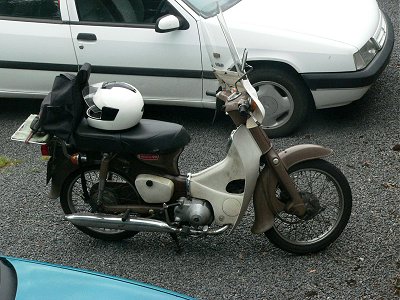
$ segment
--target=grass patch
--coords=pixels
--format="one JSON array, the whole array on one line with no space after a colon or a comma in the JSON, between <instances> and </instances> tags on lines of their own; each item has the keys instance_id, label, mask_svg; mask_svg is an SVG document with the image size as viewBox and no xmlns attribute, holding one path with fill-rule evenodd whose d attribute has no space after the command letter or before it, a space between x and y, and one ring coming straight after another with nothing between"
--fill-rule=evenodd
<instances>
[{"instance_id":1,"label":"grass patch","mask_svg":"<svg viewBox=\"0 0 400 300\"><path fill-rule=\"evenodd\" d=\"M0 169L10 166L13 166L17 164L19 162L16 160L10 159L4 156L1 156L0 154Z\"/></svg>"}]
</instances>

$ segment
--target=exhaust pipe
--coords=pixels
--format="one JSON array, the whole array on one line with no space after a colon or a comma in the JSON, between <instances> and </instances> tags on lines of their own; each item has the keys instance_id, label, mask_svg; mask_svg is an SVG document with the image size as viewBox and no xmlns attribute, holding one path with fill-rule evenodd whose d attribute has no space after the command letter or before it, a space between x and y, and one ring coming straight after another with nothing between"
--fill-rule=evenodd
<instances>
[{"instance_id":1,"label":"exhaust pipe","mask_svg":"<svg viewBox=\"0 0 400 300\"><path fill-rule=\"evenodd\" d=\"M74 214L66 215L65 219L69 221L73 224L77 226L114 229L143 232L155 232L174 233L178 233L180 229L172 227L165 222L158 220L135 217L130 218L124 221L119 217L112 215L96 213L97 214L89 213L76 213Z\"/></svg>"},{"instance_id":2,"label":"exhaust pipe","mask_svg":"<svg viewBox=\"0 0 400 300\"><path fill-rule=\"evenodd\" d=\"M151 232L174 233L183 233L194 235L217 235L226 231L231 226L227 225L220 228L214 229L209 229L207 225L205 230L194 230L196 229L183 230L183 228L178 228L170 226L166 222L158 220L136 217L132 217L124 221L121 216L120 218L114 215L95 213L76 213L74 214L66 215L65 219L77 226L100 228L117 229L122 230L142 232Z\"/></svg>"}]
</instances>

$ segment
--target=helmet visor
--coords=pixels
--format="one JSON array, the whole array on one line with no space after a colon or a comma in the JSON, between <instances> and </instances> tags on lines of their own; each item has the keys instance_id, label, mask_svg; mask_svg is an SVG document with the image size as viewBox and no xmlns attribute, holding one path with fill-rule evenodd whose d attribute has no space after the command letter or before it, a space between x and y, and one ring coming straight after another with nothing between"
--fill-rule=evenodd
<instances>
[{"instance_id":1,"label":"helmet visor","mask_svg":"<svg viewBox=\"0 0 400 300\"><path fill-rule=\"evenodd\" d=\"M91 85L84 88L82 92L84 100L87 106L87 109L86 114L91 117L95 119L101 119L101 115L102 111L101 109L97 107L93 100L93 96L96 94L97 90L101 88L103 84L104 83L98 83Z\"/></svg>"}]
</instances>

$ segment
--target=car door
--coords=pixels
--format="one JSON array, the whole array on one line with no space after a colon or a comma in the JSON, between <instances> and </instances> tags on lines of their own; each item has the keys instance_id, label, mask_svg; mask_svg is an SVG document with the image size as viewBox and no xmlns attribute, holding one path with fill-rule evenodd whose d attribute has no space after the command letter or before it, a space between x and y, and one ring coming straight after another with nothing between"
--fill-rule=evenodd
<instances>
[{"instance_id":1,"label":"car door","mask_svg":"<svg viewBox=\"0 0 400 300\"><path fill-rule=\"evenodd\" d=\"M22 1L4 0L0 2L0 38L1 42L0 59L0 97L42 97L50 91L55 76L62 72L76 72L78 66L72 41L69 25L64 22L68 20L66 5L65 1L43 0L26 0Z\"/></svg>"},{"instance_id":2,"label":"car door","mask_svg":"<svg viewBox=\"0 0 400 300\"><path fill-rule=\"evenodd\" d=\"M71 32L79 64L87 62L92 63L92 70L91 83L101 81L125 81L135 86L143 95L146 103L151 103L198 106L202 106L202 69L199 36L196 21L173 1L145 0L68 0L68 7L71 18ZM166 14L173 14L179 16L185 23L184 29L163 33L156 33L155 28L155 23L158 16Z\"/></svg>"}]
</instances>

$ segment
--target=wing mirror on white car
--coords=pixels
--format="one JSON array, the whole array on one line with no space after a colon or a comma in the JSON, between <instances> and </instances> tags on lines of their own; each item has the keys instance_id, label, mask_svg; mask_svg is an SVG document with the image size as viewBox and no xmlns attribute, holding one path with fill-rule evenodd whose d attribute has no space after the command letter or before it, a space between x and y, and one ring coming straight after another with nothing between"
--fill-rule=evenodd
<instances>
[{"instance_id":1,"label":"wing mirror on white car","mask_svg":"<svg viewBox=\"0 0 400 300\"><path fill-rule=\"evenodd\" d=\"M169 14L159 18L156 22L155 29L156 32L162 33L169 32L180 29L181 26L181 22L179 18L173 15Z\"/></svg>"}]
</instances>

